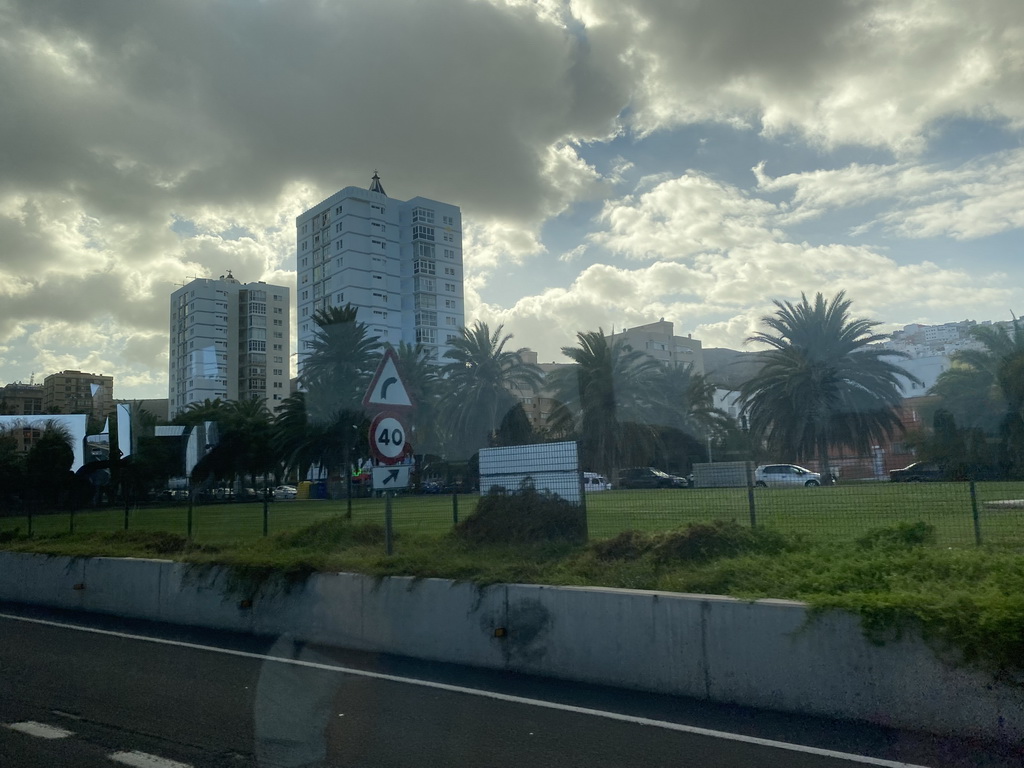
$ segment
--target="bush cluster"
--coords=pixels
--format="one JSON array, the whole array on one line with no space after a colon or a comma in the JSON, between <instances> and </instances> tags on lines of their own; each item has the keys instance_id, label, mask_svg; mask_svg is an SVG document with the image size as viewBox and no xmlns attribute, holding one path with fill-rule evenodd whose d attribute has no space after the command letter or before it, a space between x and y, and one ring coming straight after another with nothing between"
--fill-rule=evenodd
<instances>
[{"instance_id":1,"label":"bush cluster","mask_svg":"<svg viewBox=\"0 0 1024 768\"><path fill-rule=\"evenodd\" d=\"M586 537L586 516L584 508L547 492L540 492L530 485L525 486L513 494L493 491L480 499L474 513L458 524L454 531L455 536L465 541L478 544L529 543L552 541L582 542Z\"/></svg>"},{"instance_id":2,"label":"bush cluster","mask_svg":"<svg viewBox=\"0 0 1024 768\"><path fill-rule=\"evenodd\" d=\"M791 546L790 540L783 534L772 530L742 526L735 522L718 520L707 523L693 523L674 531L654 533L643 533L636 531L626 531L611 539L592 543L591 549L598 558L604 560L629 560L648 555L658 563L669 563L679 561L703 562L750 553L769 554L781 552Z\"/></svg>"}]
</instances>

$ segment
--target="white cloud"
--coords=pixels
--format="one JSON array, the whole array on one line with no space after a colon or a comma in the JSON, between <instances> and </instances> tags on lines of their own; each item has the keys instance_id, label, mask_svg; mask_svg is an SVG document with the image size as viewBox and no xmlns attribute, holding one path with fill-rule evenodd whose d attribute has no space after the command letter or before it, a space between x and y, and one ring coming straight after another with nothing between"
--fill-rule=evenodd
<instances>
[{"instance_id":1,"label":"white cloud","mask_svg":"<svg viewBox=\"0 0 1024 768\"><path fill-rule=\"evenodd\" d=\"M887 209L875 219L869 218L855 231L862 232L877 224L900 236L914 238L948 236L958 240L970 240L1024 227L1024 149L990 154L953 168L904 162L887 165L852 165L838 169L797 173L771 178L762 164L754 168L760 193L791 192L792 199L779 223L790 224L820 216L831 211L884 203Z\"/></svg>"}]
</instances>

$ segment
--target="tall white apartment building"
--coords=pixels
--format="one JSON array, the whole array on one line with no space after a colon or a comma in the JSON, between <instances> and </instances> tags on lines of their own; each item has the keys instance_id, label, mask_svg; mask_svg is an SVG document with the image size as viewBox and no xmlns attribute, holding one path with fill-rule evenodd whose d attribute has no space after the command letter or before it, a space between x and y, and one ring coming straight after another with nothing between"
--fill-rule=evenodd
<instances>
[{"instance_id":1,"label":"tall white apartment building","mask_svg":"<svg viewBox=\"0 0 1024 768\"><path fill-rule=\"evenodd\" d=\"M216 279L197 278L171 294L170 308L168 417L172 418L191 404L219 398L228 400L263 399L272 412L289 393L290 303L289 288L259 282L242 284L229 273Z\"/></svg>"},{"instance_id":2,"label":"tall white apartment building","mask_svg":"<svg viewBox=\"0 0 1024 768\"><path fill-rule=\"evenodd\" d=\"M432 360L440 361L465 322L461 212L455 205L419 197L404 201L388 198L375 171L369 190L351 186L343 189L297 217L297 308L299 368L316 330L315 312L352 303L357 309L357 317L382 341L397 347L401 341L423 344Z\"/></svg>"}]
</instances>

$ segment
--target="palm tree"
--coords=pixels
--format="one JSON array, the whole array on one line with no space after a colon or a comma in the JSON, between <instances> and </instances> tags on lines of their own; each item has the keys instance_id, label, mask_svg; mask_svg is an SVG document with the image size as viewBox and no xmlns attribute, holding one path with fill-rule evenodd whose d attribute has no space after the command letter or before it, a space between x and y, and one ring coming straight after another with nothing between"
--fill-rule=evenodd
<instances>
[{"instance_id":1,"label":"palm tree","mask_svg":"<svg viewBox=\"0 0 1024 768\"><path fill-rule=\"evenodd\" d=\"M343 307L333 307L314 313L316 328L303 361L300 382L308 392L307 404L311 419L332 420L332 416L339 411L361 411L361 400L379 359L380 342L377 337L369 335L367 325L357 320L357 308L349 303Z\"/></svg>"},{"instance_id":2,"label":"palm tree","mask_svg":"<svg viewBox=\"0 0 1024 768\"><path fill-rule=\"evenodd\" d=\"M663 374L660 363L644 353L633 349L622 338L612 341L600 330L577 333L578 347L562 347L562 353L573 361L573 366L552 372L548 380L555 398L560 404L552 414L551 425L554 430L574 433L580 441L584 464L609 477L618 469L628 464L648 461L658 444L657 425L664 414L659 412L659 379Z\"/></svg>"},{"instance_id":3,"label":"palm tree","mask_svg":"<svg viewBox=\"0 0 1024 768\"><path fill-rule=\"evenodd\" d=\"M509 410L519 402L513 392L537 392L541 383L540 368L523 360L525 349L509 350L505 347L512 338L511 334L502 335L503 328L501 324L492 332L486 323L478 321L471 328L461 328L461 335L453 340L445 358L451 361L444 366L443 371L446 381L446 398L443 408L446 422L454 437L453 453L460 453L465 457L492 443L495 434Z\"/></svg>"},{"instance_id":4,"label":"palm tree","mask_svg":"<svg viewBox=\"0 0 1024 768\"><path fill-rule=\"evenodd\" d=\"M675 363L667 365L661 364L654 381L657 410L654 418L659 426L661 448L659 466L670 471L689 471L688 456L704 456L711 440L721 438L728 433L731 423L726 413L714 406L715 384L701 374L694 373L690 364Z\"/></svg>"},{"instance_id":5,"label":"palm tree","mask_svg":"<svg viewBox=\"0 0 1024 768\"><path fill-rule=\"evenodd\" d=\"M930 392L942 398L944 408L951 412L961 428L979 428L990 434L1001 431L1009 463L1018 465L1018 471L1024 470L1024 329L1014 315L1010 329L1004 326L975 326L970 329L971 335L983 344L984 349L959 350L953 357L954 366L941 374Z\"/></svg>"},{"instance_id":6,"label":"palm tree","mask_svg":"<svg viewBox=\"0 0 1024 768\"><path fill-rule=\"evenodd\" d=\"M402 380L414 406L409 417L410 441L417 454L432 453L440 453L442 437L439 430L438 404L442 389L441 368L432 361L426 348L421 344L410 344L403 341L395 351Z\"/></svg>"},{"instance_id":7,"label":"palm tree","mask_svg":"<svg viewBox=\"0 0 1024 768\"><path fill-rule=\"evenodd\" d=\"M769 345L770 349L759 354L762 370L740 388L740 399L753 435L787 458L800 459L817 456L823 477L830 478L829 446L843 446L865 451L873 444L903 428L896 411L902 397L900 379L921 383L912 375L888 359L907 355L874 345L888 337L872 332L877 322L849 317L850 302L841 291L828 301L818 292L812 305L804 294L800 303L774 301L777 311L760 319L770 330L753 334L747 341Z\"/></svg>"},{"instance_id":8,"label":"palm tree","mask_svg":"<svg viewBox=\"0 0 1024 768\"><path fill-rule=\"evenodd\" d=\"M353 453L361 441L366 425L366 417L362 404L362 399L379 360L380 341L369 334L367 325L357 320L357 307L348 304L316 312L313 319L317 327L304 360L300 382L306 390L302 397L291 400L277 424L277 435L283 436L290 452L290 459L300 464L313 460L329 472L341 469L348 473ZM304 429L295 419L304 414Z\"/></svg>"}]
</instances>

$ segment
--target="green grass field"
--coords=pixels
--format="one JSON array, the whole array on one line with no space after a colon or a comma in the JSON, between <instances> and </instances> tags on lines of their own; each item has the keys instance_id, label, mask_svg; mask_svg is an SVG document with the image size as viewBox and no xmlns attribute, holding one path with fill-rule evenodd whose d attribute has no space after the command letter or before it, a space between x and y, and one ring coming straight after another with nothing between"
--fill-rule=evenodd
<instances>
[{"instance_id":1,"label":"green grass field","mask_svg":"<svg viewBox=\"0 0 1024 768\"><path fill-rule=\"evenodd\" d=\"M971 546L976 538L968 483L931 483L911 484L865 483L813 489L757 489L754 493L756 524L806 536L809 540L823 542L851 541L868 530L904 521L925 521L935 526L937 546ZM746 488L612 491L593 493L587 497L590 538L607 538L625 530L659 531L676 528L688 523L720 519L750 524L750 511ZM250 540L263 536L263 507L260 502L201 506L194 507L192 535L197 542L215 544ZM1024 498L1024 482L986 483L977 485L977 504L982 541L987 544L1024 546L1024 508L986 509L984 501ZM394 528L399 532L440 535L452 529L452 497L400 495L393 500ZM346 501L295 500L274 502L269 505L269 530L271 534L297 529L318 520L346 513ZM183 505L168 507L142 507L129 511L129 529L186 534L188 509ZM124 525L124 509L77 512L74 517L75 532L120 531ZM353 499L353 522L384 522L384 499ZM32 532L38 536L70 531L69 514L35 515ZM1 517L0 531L28 530L28 519L23 517ZM477 496L458 496L459 515L462 520L474 510Z\"/></svg>"}]
</instances>

